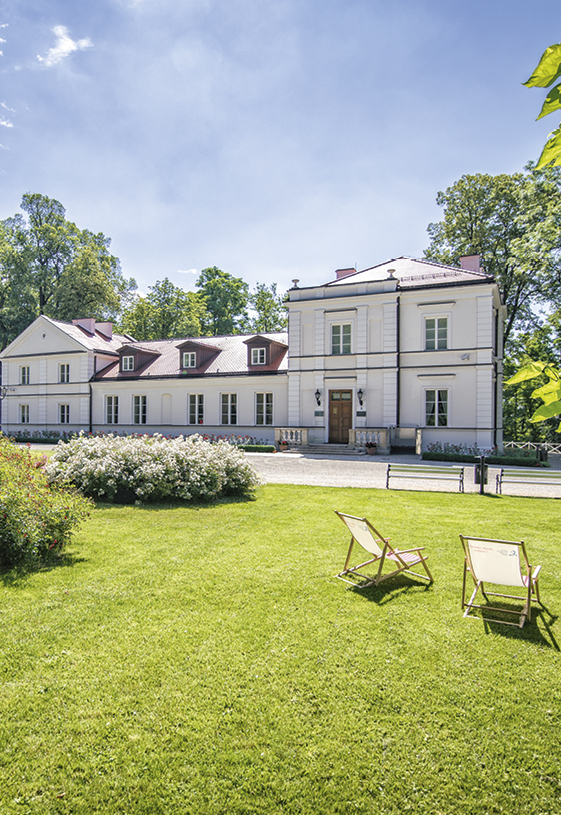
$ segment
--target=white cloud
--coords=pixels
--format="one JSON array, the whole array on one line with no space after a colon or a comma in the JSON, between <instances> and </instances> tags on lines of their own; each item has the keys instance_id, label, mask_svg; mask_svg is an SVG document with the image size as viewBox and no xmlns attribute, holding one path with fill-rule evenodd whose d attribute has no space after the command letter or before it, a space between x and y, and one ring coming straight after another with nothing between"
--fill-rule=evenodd
<instances>
[{"instance_id":1,"label":"white cloud","mask_svg":"<svg viewBox=\"0 0 561 815\"><path fill-rule=\"evenodd\" d=\"M6 119L2 117L0 117L0 126L5 126L3 127L11 128L13 127L13 123Z\"/></svg>"},{"instance_id":2,"label":"white cloud","mask_svg":"<svg viewBox=\"0 0 561 815\"><path fill-rule=\"evenodd\" d=\"M199 270L195 269L189 269L187 270L177 270L177 273L182 274L197 274Z\"/></svg>"},{"instance_id":3,"label":"white cloud","mask_svg":"<svg viewBox=\"0 0 561 815\"><path fill-rule=\"evenodd\" d=\"M2 102L0 105L3 109L13 113L17 112L13 109L9 107L4 103Z\"/></svg>"},{"instance_id":4,"label":"white cloud","mask_svg":"<svg viewBox=\"0 0 561 815\"><path fill-rule=\"evenodd\" d=\"M85 38L75 41L71 39L65 26L55 26L52 30L56 36L57 40L54 47L50 49L45 57L38 56L37 59L47 67L53 66L57 64L74 52L79 50L83 50L92 46L93 44L89 38Z\"/></svg>"}]
</instances>

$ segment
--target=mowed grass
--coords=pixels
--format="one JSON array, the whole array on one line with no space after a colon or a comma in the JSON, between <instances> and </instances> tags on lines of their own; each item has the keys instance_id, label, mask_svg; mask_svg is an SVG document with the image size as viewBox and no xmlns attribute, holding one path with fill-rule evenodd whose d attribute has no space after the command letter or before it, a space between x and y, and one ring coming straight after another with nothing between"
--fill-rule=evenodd
<instances>
[{"instance_id":1,"label":"mowed grass","mask_svg":"<svg viewBox=\"0 0 561 815\"><path fill-rule=\"evenodd\" d=\"M6 574L1 585L0 808L2 815L56 813L120 815L251 813L427 813L445 815L561 813L561 695L558 611L561 607L561 531L558 500L271 485L259 489L256 500L191 507L99 507L78 534L65 564L27 576ZM543 564L542 597L548 609L522 630L463 618L459 605L462 577L460 533L526 540L530 558ZM435 585L400 577L378 588L355 592L332 576L343 567L349 538L334 509L368 517L399 547L426 545Z\"/></svg>"}]
</instances>

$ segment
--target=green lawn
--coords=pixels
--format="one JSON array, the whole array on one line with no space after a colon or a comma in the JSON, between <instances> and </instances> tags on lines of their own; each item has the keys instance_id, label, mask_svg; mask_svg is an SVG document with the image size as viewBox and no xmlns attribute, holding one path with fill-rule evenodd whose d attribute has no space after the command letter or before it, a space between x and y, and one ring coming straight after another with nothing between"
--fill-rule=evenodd
<instances>
[{"instance_id":1,"label":"green lawn","mask_svg":"<svg viewBox=\"0 0 561 815\"><path fill-rule=\"evenodd\" d=\"M271 485L259 489L256 500L201 507L99 507L78 534L65 564L27 576L5 575L1 583L0 814L56 813L120 815L339 813L474 815L494 813L554 815L561 812L561 697L558 611L561 607L561 530L558 500ZM541 595L551 614L544 612L522 630L463 618L459 605L462 576L460 533L526 540L530 558L542 563ZM430 587L403 577L359 594L332 577L343 565L349 538L334 509L369 517L399 547L425 545L436 583Z\"/></svg>"}]
</instances>

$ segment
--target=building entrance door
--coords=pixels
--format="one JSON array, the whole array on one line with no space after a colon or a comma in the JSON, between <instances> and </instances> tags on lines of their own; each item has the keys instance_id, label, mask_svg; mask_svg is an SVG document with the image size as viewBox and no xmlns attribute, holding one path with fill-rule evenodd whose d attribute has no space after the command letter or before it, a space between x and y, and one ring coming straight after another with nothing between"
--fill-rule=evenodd
<instances>
[{"instance_id":1,"label":"building entrance door","mask_svg":"<svg viewBox=\"0 0 561 815\"><path fill-rule=\"evenodd\" d=\"M329 392L329 443L348 444L349 438L349 431L352 427L352 391L348 390L334 390Z\"/></svg>"}]
</instances>

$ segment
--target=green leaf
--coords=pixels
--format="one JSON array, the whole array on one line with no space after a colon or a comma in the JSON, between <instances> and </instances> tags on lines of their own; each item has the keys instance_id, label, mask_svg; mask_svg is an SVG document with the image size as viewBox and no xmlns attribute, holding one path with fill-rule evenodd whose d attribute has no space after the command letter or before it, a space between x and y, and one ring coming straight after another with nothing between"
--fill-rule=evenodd
<instances>
[{"instance_id":1,"label":"green leaf","mask_svg":"<svg viewBox=\"0 0 561 815\"><path fill-rule=\"evenodd\" d=\"M541 362L531 362L506 381L505 384L514 384L532 379L541 374L546 366L546 364Z\"/></svg>"},{"instance_id":2,"label":"green leaf","mask_svg":"<svg viewBox=\"0 0 561 815\"><path fill-rule=\"evenodd\" d=\"M561 44L554 44L546 49L531 77L523 84L528 87L549 87L561 74Z\"/></svg>"},{"instance_id":3,"label":"green leaf","mask_svg":"<svg viewBox=\"0 0 561 815\"><path fill-rule=\"evenodd\" d=\"M542 398L546 404L547 404L557 398L561 399L561 388L559 382L551 379L549 382L532 392L532 398Z\"/></svg>"},{"instance_id":4,"label":"green leaf","mask_svg":"<svg viewBox=\"0 0 561 815\"><path fill-rule=\"evenodd\" d=\"M561 108L561 83L550 90L545 100L540 113L536 120L538 120L556 110Z\"/></svg>"},{"instance_id":5,"label":"green leaf","mask_svg":"<svg viewBox=\"0 0 561 815\"><path fill-rule=\"evenodd\" d=\"M553 162L554 166L560 164L561 164L561 125L551 133L549 138L544 147L537 164L536 169L546 166Z\"/></svg>"},{"instance_id":6,"label":"green leaf","mask_svg":"<svg viewBox=\"0 0 561 815\"><path fill-rule=\"evenodd\" d=\"M529 421L533 423L545 420L556 416L561 415L561 401L558 400L547 405L543 405L535 411Z\"/></svg>"}]
</instances>

